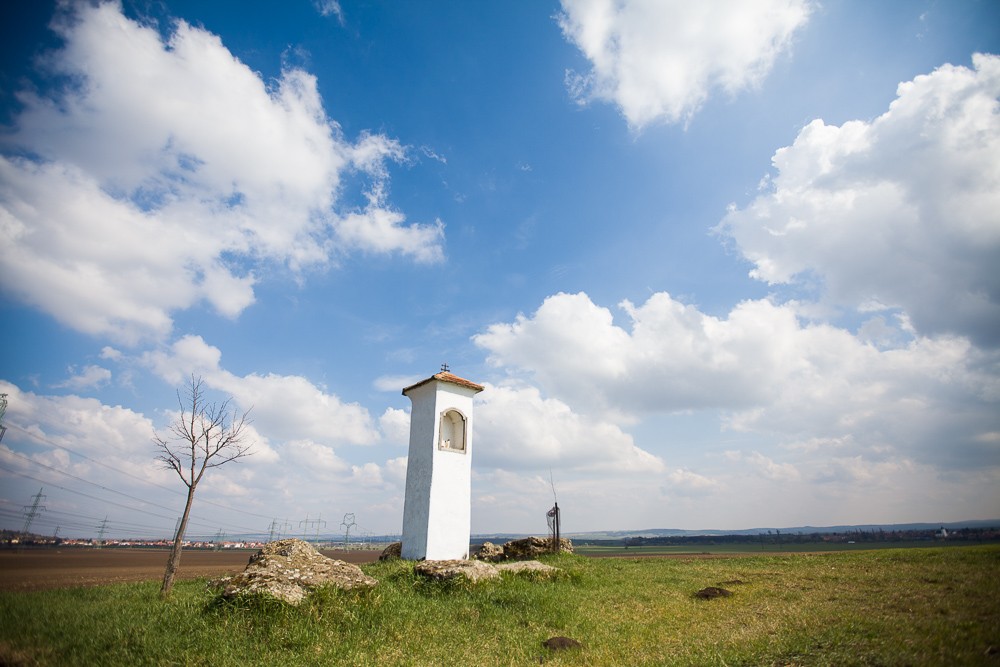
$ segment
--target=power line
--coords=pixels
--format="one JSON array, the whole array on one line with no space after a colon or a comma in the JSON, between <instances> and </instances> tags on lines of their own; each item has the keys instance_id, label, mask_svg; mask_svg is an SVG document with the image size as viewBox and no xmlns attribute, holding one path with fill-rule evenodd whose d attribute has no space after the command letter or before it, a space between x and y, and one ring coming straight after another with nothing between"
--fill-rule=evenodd
<instances>
[{"instance_id":1,"label":"power line","mask_svg":"<svg viewBox=\"0 0 1000 667\"><path fill-rule=\"evenodd\" d=\"M314 520L309 520L308 513L306 519L299 522L299 526L301 527L304 525L307 530L310 525L316 525L316 535L318 540L320 526L326 527L327 522L321 519L321 513L318 519ZM303 536L305 537L306 533L303 530Z\"/></svg>"},{"instance_id":2,"label":"power line","mask_svg":"<svg viewBox=\"0 0 1000 667\"><path fill-rule=\"evenodd\" d=\"M37 461L18 452L12 450L8 452L32 464L44 467L55 472L72 478L118 495L169 511L173 511L171 509L161 505L106 487L95 482L90 481L41 462Z\"/></svg>"},{"instance_id":3,"label":"power line","mask_svg":"<svg viewBox=\"0 0 1000 667\"><path fill-rule=\"evenodd\" d=\"M115 467L52 441L28 430L16 424L10 424L10 426L31 438L37 441L65 451L102 466L111 470L119 474L127 476L149 485L154 486L179 495L184 495L184 493L172 488L161 485Z\"/></svg>"},{"instance_id":4,"label":"power line","mask_svg":"<svg viewBox=\"0 0 1000 667\"><path fill-rule=\"evenodd\" d=\"M173 513L174 509L121 492L90 481L29 458L17 452L11 451L9 452L33 464L38 465L74 479L101 489L169 512ZM166 517L134 507L122 505L108 500L99 498L71 489L49 483L58 488L82 495L89 498L116 505L162 518ZM0 467L21 476L42 481L20 472L15 471L0 464ZM245 526L235 526L249 530L255 530Z\"/></svg>"},{"instance_id":5,"label":"power line","mask_svg":"<svg viewBox=\"0 0 1000 667\"><path fill-rule=\"evenodd\" d=\"M280 522L275 518L269 527L269 542L274 541L274 537L276 533L280 536L284 530L289 530L293 527L288 521Z\"/></svg>"},{"instance_id":6,"label":"power line","mask_svg":"<svg viewBox=\"0 0 1000 667\"><path fill-rule=\"evenodd\" d=\"M181 491L148 480L93 458L34 433L16 424L10 424L19 432L39 442L64 451L108 469L116 473L136 480L146 485L156 487L177 495L184 495ZM100 489L146 505L173 513L174 509L97 483L77 476L55 467L33 459L19 452L7 448L7 452L26 462L49 470ZM0 469L21 477L41 482L58 489L79 495L89 499L138 512L153 517L164 519L170 518L149 510L119 503L45 480L7 466L0 463ZM258 518L272 518L267 516L229 506L211 500L201 499L198 504L214 506L225 510ZM140 530L145 531L162 530L158 527L128 522L113 522L117 526L121 526L123 530ZM236 533L240 535L261 535L259 529L244 526L232 525L232 527L248 532ZM318 520L308 521L307 528L315 525L317 537L321 526L327 526L320 516ZM290 529L292 525L287 522L279 527L275 519L269 529L273 533L274 529ZM206 528L210 525L203 520L192 519L192 523ZM69 521L63 525L72 525ZM92 517L86 517L92 520L97 520ZM76 524L81 528L86 526Z\"/></svg>"},{"instance_id":7,"label":"power line","mask_svg":"<svg viewBox=\"0 0 1000 667\"><path fill-rule=\"evenodd\" d=\"M29 509L26 505L24 509L28 510L24 526L22 533L27 534L33 519L37 516L39 509L39 505L40 499L46 497L42 493L42 489L40 488L38 493L33 498L33 502ZM43 505L40 510L46 510Z\"/></svg>"},{"instance_id":8,"label":"power line","mask_svg":"<svg viewBox=\"0 0 1000 667\"><path fill-rule=\"evenodd\" d=\"M40 523L56 524L57 520L62 527L81 528L91 527L93 523L101 521L98 517L71 512L56 510L50 508L36 520ZM125 530L162 530L161 526L151 526L151 525L118 520L113 523ZM20 517L22 513L0 507L0 517L8 518Z\"/></svg>"},{"instance_id":9,"label":"power line","mask_svg":"<svg viewBox=\"0 0 1000 667\"><path fill-rule=\"evenodd\" d=\"M15 424L9 424L15 429L35 440L63 450L109 469L115 472L135 479L147 485L153 486L184 497L184 492L148 480L95 459L52 441ZM244 514L258 518L269 519L269 516L255 513L222 504L214 501L202 499L199 502L216 506L227 510Z\"/></svg>"},{"instance_id":10,"label":"power line","mask_svg":"<svg viewBox=\"0 0 1000 667\"><path fill-rule=\"evenodd\" d=\"M97 548L101 548L100 547L103 541L104 536L106 532L107 524L108 520L106 515L105 517L98 527L99 528L99 532L97 544Z\"/></svg>"},{"instance_id":11,"label":"power line","mask_svg":"<svg viewBox=\"0 0 1000 667\"><path fill-rule=\"evenodd\" d=\"M166 516L145 510L115 502L107 499L101 498L73 489L56 484L10 468L0 463L0 468L18 476L37 481L50 486L94 500L137 512L169 520L175 518L172 516ZM192 523L198 523L204 526L211 525L201 521L196 522L192 520ZM247 530L254 531L255 529L242 526L236 526Z\"/></svg>"}]
</instances>

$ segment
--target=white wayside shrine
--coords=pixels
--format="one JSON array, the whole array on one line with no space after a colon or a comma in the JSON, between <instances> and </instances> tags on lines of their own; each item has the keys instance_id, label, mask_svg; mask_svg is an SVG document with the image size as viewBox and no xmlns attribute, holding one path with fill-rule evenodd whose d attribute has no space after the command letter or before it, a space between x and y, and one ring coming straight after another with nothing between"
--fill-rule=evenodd
<instances>
[{"instance_id":1,"label":"white wayside shrine","mask_svg":"<svg viewBox=\"0 0 1000 667\"><path fill-rule=\"evenodd\" d=\"M483 390L482 386L451 374L445 365L440 373L403 389L402 393L411 400L410 432L403 520L401 558L412 560L468 559L471 528L471 473L473 418L473 396Z\"/></svg>"}]
</instances>

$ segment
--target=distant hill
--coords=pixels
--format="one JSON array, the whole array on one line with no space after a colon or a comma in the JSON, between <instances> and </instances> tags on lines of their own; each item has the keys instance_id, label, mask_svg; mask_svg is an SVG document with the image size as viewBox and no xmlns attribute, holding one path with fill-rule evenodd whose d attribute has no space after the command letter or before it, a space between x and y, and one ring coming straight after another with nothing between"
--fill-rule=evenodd
<instances>
[{"instance_id":1,"label":"distant hill","mask_svg":"<svg viewBox=\"0 0 1000 667\"><path fill-rule=\"evenodd\" d=\"M564 537L575 539L598 540L619 540L642 537L650 538L663 537L685 537L735 535L756 535L772 533L789 534L825 534L867 532L921 531L936 530L943 527L950 531L966 528L979 529L1000 527L1000 519L951 522L929 522L917 523L842 525L828 526L765 527L726 530L718 529L682 529L660 528L614 531L599 531L563 533ZM472 542L490 541L499 544L529 535L512 533L473 535Z\"/></svg>"},{"instance_id":2,"label":"distant hill","mask_svg":"<svg viewBox=\"0 0 1000 667\"><path fill-rule=\"evenodd\" d=\"M943 527L950 531L965 528L979 529L1000 527L1000 518L991 520L977 520L954 522L936 522L889 524L871 524L826 526L764 527L728 530L712 529L700 529L694 530L657 528L636 530L583 532L575 533L563 533L566 537L579 539L608 540L642 537L684 537L734 535L757 535L771 533L792 534L823 534L884 531L888 532L899 531L918 531L935 530Z\"/></svg>"}]
</instances>

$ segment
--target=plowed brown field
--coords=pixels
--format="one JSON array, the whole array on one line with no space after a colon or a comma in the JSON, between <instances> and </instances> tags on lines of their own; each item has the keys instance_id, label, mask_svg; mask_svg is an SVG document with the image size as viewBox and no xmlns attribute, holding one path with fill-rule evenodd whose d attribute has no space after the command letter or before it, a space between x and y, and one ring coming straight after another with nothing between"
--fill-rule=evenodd
<instances>
[{"instance_id":1,"label":"plowed brown field","mask_svg":"<svg viewBox=\"0 0 1000 667\"><path fill-rule=\"evenodd\" d=\"M0 590L33 590L156 580L163 576L168 554L167 550L143 549L80 549L40 549L0 550ZM254 550L233 551L229 550L215 551L187 550L183 552L177 578L182 580L203 577L218 577L242 572ZM324 551L323 555L353 563L365 563L377 560L380 551Z\"/></svg>"}]
</instances>

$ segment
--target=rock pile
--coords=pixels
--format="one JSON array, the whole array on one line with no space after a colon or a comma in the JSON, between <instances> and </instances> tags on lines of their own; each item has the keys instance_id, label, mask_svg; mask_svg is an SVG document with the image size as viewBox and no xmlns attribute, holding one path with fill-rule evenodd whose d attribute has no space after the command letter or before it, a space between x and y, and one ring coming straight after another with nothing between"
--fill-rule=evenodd
<instances>
[{"instance_id":1,"label":"rock pile","mask_svg":"<svg viewBox=\"0 0 1000 667\"><path fill-rule=\"evenodd\" d=\"M479 560L490 562L498 562L504 560L504 548L486 540L481 546L475 554L474 557Z\"/></svg>"},{"instance_id":2,"label":"rock pile","mask_svg":"<svg viewBox=\"0 0 1000 667\"><path fill-rule=\"evenodd\" d=\"M287 539L269 543L253 555L244 571L236 576L222 579L218 583L223 586L222 597L230 598L246 593L265 593L294 605L299 604L311 590L321 586L330 585L343 589L374 586L379 582L365 574L355 565L323 556L311 545L299 539Z\"/></svg>"},{"instance_id":3,"label":"rock pile","mask_svg":"<svg viewBox=\"0 0 1000 667\"><path fill-rule=\"evenodd\" d=\"M475 555L476 559L492 562L498 562L506 560L525 560L534 559L541 555L552 553L552 542L550 538L532 537L509 541L502 546L498 546L490 542L484 542ZM560 552L565 553L573 553L572 542L566 538L560 538Z\"/></svg>"}]
</instances>

